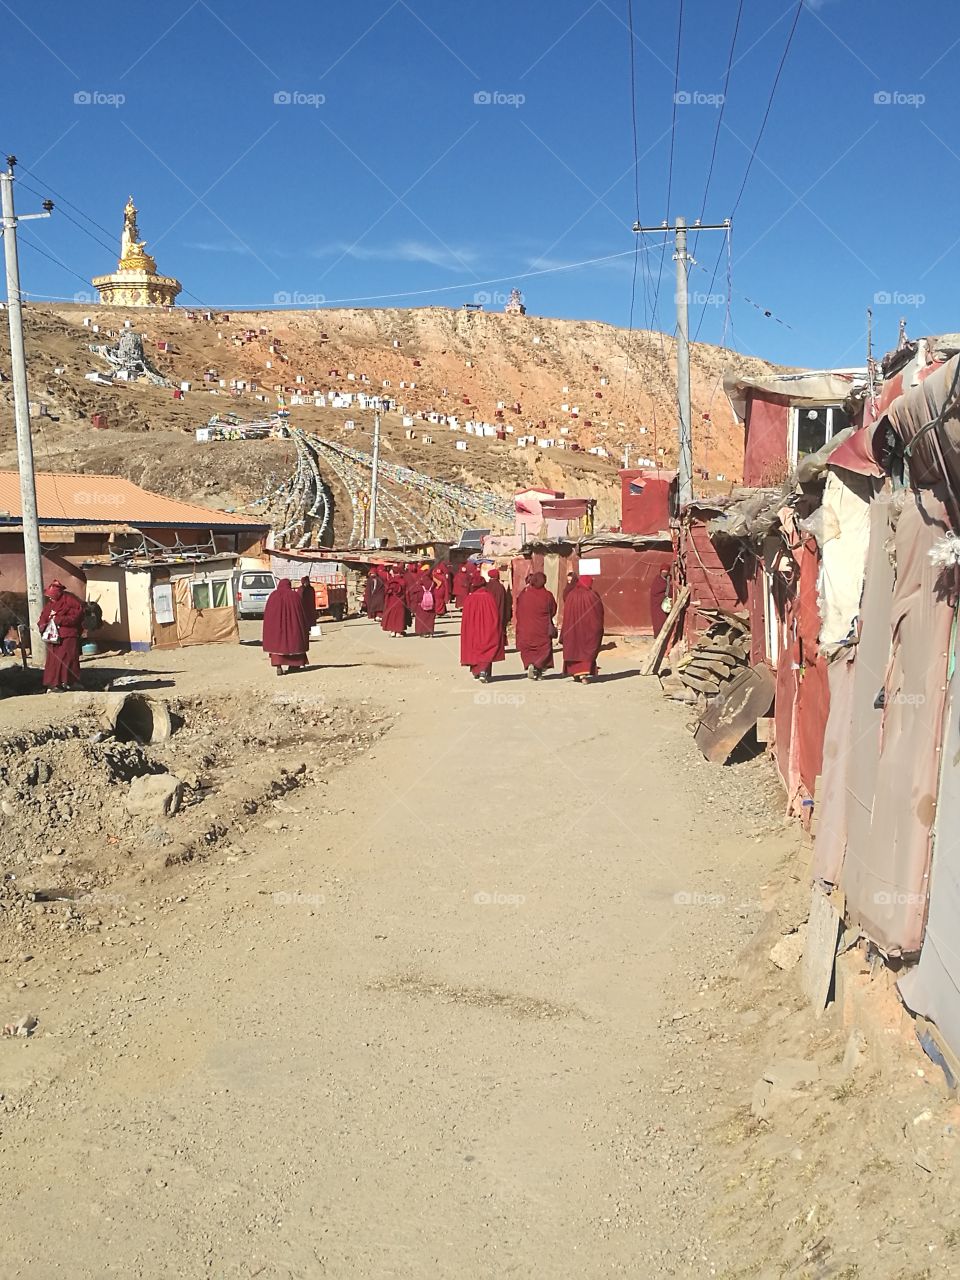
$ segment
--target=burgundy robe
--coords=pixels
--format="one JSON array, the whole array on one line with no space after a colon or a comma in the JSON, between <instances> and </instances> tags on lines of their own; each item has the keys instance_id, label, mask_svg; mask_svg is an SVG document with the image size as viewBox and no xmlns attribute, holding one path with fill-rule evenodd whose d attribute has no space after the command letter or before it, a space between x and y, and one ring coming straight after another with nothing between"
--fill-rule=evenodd
<instances>
[{"instance_id":1,"label":"burgundy robe","mask_svg":"<svg viewBox=\"0 0 960 1280\"><path fill-rule=\"evenodd\" d=\"M515 612L516 624L516 645L525 669L531 666L539 670L553 669L554 665L552 639L553 619L557 609L557 602L552 594L545 586L528 584L517 596ZM542 579L543 575L535 575Z\"/></svg>"},{"instance_id":2,"label":"burgundy robe","mask_svg":"<svg viewBox=\"0 0 960 1280\"><path fill-rule=\"evenodd\" d=\"M457 607L462 609L469 590L469 577L468 572L464 565L460 565L457 569L454 574L452 586L452 592L454 601Z\"/></svg>"},{"instance_id":3,"label":"burgundy robe","mask_svg":"<svg viewBox=\"0 0 960 1280\"><path fill-rule=\"evenodd\" d=\"M383 630L398 635L405 634L407 623L405 597L405 584L400 576L389 578L385 585L385 601L380 625Z\"/></svg>"},{"instance_id":4,"label":"burgundy robe","mask_svg":"<svg viewBox=\"0 0 960 1280\"><path fill-rule=\"evenodd\" d=\"M317 606L316 592L311 582L307 580L301 580L299 592L306 622L309 630L316 624L318 615Z\"/></svg>"},{"instance_id":5,"label":"burgundy robe","mask_svg":"<svg viewBox=\"0 0 960 1280\"><path fill-rule=\"evenodd\" d=\"M589 578L581 577L565 598L561 641L564 660L564 674L571 675L596 674L596 659L603 641L604 625L604 608L600 599L594 592Z\"/></svg>"},{"instance_id":6,"label":"burgundy robe","mask_svg":"<svg viewBox=\"0 0 960 1280\"><path fill-rule=\"evenodd\" d=\"M80 682L79 658L84 609L83 602L74 594L61 588L60 595L50 596L41 612L38 622L41 635L51 619L55 619L60 638L58 644L46 644L46 656L42 682L44 687L64 689Z\"/></svg>"},{"instance_id":7,"label":"burgundy robe","mask_svg":"<svg viewBox=\"0 0 960 1280\"><path fill-rule=\"evenodd\" d=\"M412 586L408 597L411 603L416 635L434 635L435 625L437 613L436 606L436 588L432 581L427 575L423 574L420 581ZM433 608L428 609L424 607L423 599L428 589L434 594Z\"/></svg>"},{"instance_id":8,"label":"burgundy robe","mask_svg":"<svg viewBox=\"0 0 960 1280\"><path fill-rule=\"evenodd\" d=\"M472 591L464 601L460 635L461 665L470 667L473 674L477 675L491 667L492 663L504 660L505 656L504 634L497 602L487 589L478 588Z\"/></svg>"},{"instance_id":9,"label":"burgundy robe","mask_svg":"<svg viewBox=\"0 0 960 1280\"><path fill-rule=\"evenodd\" d=\"M379 573L373 572L367 578L364 589L363 604L368 617L374 620L379 619L383 611L385 598L385 582Z\"/></svg>"},{"instance_id":10,"label":"burgundy robe","mask_svg":"<svg viewBox=\"0 0 960 1280\"><path fill-rule=\"evenodd\" d=\"M262 647L269 654L273 667L306 667L309 644L309 629L300 592L294 592L289 579L281 579L276 588L268 598L264 612L262 635Z\"/></svg>"}]
</instances>

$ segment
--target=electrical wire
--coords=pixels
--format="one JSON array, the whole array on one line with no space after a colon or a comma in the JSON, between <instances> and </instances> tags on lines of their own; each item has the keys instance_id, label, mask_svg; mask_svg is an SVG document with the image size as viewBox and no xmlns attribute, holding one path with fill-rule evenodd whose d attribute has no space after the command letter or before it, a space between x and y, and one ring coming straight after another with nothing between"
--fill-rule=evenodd
<instances>
[{"instance_id":1,"label":"electrical wire","mask_svg":"<svg viewBox=\"0 0 960 1280\"><path fill-rule=\"evenodd\" d=\"M759 147L765 132L781 77L792 45L804 4L804 0L798 0L792 23L770 92L757 136L750 153L742 181L730 215L731 221L740 206ZM707 300L711 295L725 247L729 250L730 239L729 233L724 246L722 245L711 275L711 282L707 292ZM705 300L694 336L694 342L698 338L705 316L708 303Z\"/></svg>"},{"instance_id":2,"label":"electrical wire","mask_svg":"<svg viewBox=\"0 0 960 1280\"><path fill-rule=\"evenodd\" d=\"M670 150L669 155L665 215L669 221L671 204L677 127L677 114L684 6L683 0L679 0L678 13L678 22L674 74L674 85L671 128ZM653 304L653 323L656 323L656 316L659 300L666 249L664 248L660 260Z\"/></svg>"},{"instance_id":3,"label":"electrical wire","mask_svg":"<svg viewBox=\"0 0 960 1280\"><path fill-rule=\"evenodd\" d=\"M720 136L726 104L729 94L729 87L735 50L744 6L744 0L739 0L723 83L723 87L709 165L699 219L701 223L705 216L707 202L716 161ZM699 230L695 237L693 253L696 254L699 237Z\"/></svg>"}]
</instances>

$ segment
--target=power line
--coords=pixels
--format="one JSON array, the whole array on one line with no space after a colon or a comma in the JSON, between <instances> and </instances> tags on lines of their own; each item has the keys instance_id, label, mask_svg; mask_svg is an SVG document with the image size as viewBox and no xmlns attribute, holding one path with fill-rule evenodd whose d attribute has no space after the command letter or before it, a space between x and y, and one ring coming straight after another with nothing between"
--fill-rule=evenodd
<instances>
[{"instance_id":1,"label":"power line","mask_svg":"<svg viewBox=\"0 0 960 1280\"><path fill-rule=\"evenodd\" d=\"M789 53L804 5L804 0L798 0L798 4L795 12L793 21L771 90L758 134L749 158L743 180L730 216L736 213L742 199L759 146L763 137L783 70Z\"/></svg>"},{"instance_id":2,"label":"power line","mask_svg":"<svg viewBox=\"0 0 960 1280\"><path fill-rule=\"evenodd\" d=\"M77 272L29 238L21 231L20 236L23 243L33 250L82 282L85 286L90 287L89 279ZM38 297L41 295L27 294L31 297Z\"/></svg>"},{"instance_id":3,"label":"power line","mask_svg":"<svg viewBox=\"0 0 960 1280\"><path fill-rule=\"evenodd\" d=\"M722 93L706 182L699 221L703 221L705 214L710 187L715 167L720 135L729 89L733 61L745 0L739 0L723 83ZM694 255L695 255L699 237L698 232L694 244Z\"/></svg>"},{"instance_id":4,"label":"power line","mask_svg":"<svg viewBox=\"0 0 960 1280\"><path fill-rule=\"evenodd\" d=\"M672 111L670 150L669 154L666 201L664 208L665 217L670 218L677 125L677 112L679 92L679 80L683 22L683 0L679 0L674 76L674 86ZM664 247L660 260L653 304L653 322L656 323L656 315L659 301L666 247Z\"/></svg>"},{"instance_id":5,"label":"power line","mask_svg":"<svg viewBox=\"0 0 960 1280\"><path fill-rule=\"evenodd\" d=\"M636 209L636 221L640 220L639 152L637 115L635 42L632 0L627 0L629 52L630 98L635 205ZM641 243L637 239L634 244L633 267L631 284L628 329L623 389L621 400L621 413L626 400L629 372L632 353L637 281L640 258L639 249ZM646 294L644 304L644 322L646 327Z\"/></svg>"},{"instance_id":6,"label":"power line","mask_svg":"<svg viewBox=\"0 0 960 1280\"><path fill-rule=\"evenodd\" d=\"M735 214L741 203L757 152L765 132L781 77L790 51L804 5L804 0L798 0L793 20L771 89L758 133L750 153L743 178L730 217ZM711 294L723 254L724 245L722 247L714 265L710 285L707 291L707 299ZM707 303L705 300L694 336L695 342L698 338L706 313ZM729 236L727 246L729 253Z\"/></svg>"}]
</instances>

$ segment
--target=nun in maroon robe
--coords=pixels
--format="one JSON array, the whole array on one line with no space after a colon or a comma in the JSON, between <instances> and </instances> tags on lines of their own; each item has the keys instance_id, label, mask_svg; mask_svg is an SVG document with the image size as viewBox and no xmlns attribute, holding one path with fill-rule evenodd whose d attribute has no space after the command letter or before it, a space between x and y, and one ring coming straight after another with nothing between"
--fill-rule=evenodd
<instances>
[{"instance_id":1,"label":"nun in maroon robe","mask_svg":"<svg viewBox=\"0 0 960 1280\"><path fill-rule=\"evenodd\" d=\"M309 576L303 576L300 581L300 587L299 591L308 629L316 624L318 615L316 593Z\"/></svg>"},{"instance_id":2,"label":"nun in maroon robe","mask_svg":"<svg viewBox=\"0 0 960 1280\"><path fill-rule=\"evenodd\" d=\"M462 609L469 590L469 574L466 564L461 564L454 573L452 585L452 592L454 603L458 609Z\"/></svg>"},{"instance_id":3,"label":"nun in maroon robe","mask_svg":"<svg viewBox=\"0 0 960 1280\"><path fill-rule=\"evenodd\" d=\"M432 588L436 604L436 617L444 617L447 612L447 606L450 597L449 578L444 565L439 565L434 568L432 576Z\"/></svg>"},{"instance_id":4,"label":"nun in maroon robe","mask_svg":"<svg viewBox=\"0 0 960 1280\"><path fill-rule=\"evenodd\" d=\"M79 658L84 609L83 602L58 581L51 582L44 593L47 601L39 616L38 627L42 635L51 622L56 622L57 640L46 642L46 656L42 682L47 691L67 689L80 683Z\"/></svg>"},{"instance_id":5,"label":"nun in maroon robe","mask_svg":"<svg viewBox=\"0 0 960 1280\"><path fill-rule=\"evenodd\" d=\"M405 635L407 625L405 596L406 590L403 574L396 570L386 582L384 606L380 625L383 630L395 636Z\"/></svg>"},{"instance_id":6,"label":"nun in maroon robe","mask_svg":"<svg viewBox=\"0 0 960 1280\"><path fill-rule=\"evenodd\" d=\"M307 653L309 646L309 629L300 593L293 591L290 580L282 577L268 599L264 611L262 637L262 647L270 655L271 663L279 675L283 675L283 668L304 668L307 664Z\"/></svg>"},{"instance_id":7,"label":"nun in maroon robe","mask_svg":"<svg viewBox=\"0 0 960 1280\"><path fill-rule=\"evenodd\" d=\"M552 640L556 633L553 621L557 608L557 603L552 593L546 589L546 577L542 572L529 574L524 589L517 595L515 611L516 631L516 645L528 678L541 679L543 671L554 668Z\"/></svg>"},{"instance_id":8,"label":"nun in maroon robe","mask_svg":"<svg viewBox=\"0 0 960 1280\"><path fill-rule=\"evenodd\" d=\"M379 567L374 567L369 573L365 583L363 601L363 607L369 619L378 620L383 612L385 596L385 575Z\"/></svg>"},{"instance_id":9,"label":"nun in maroon robe","mask_svg":"<svg viewBox=\"0 0 960 1280\"><path fill-rule=\"evenodd\" d=\"M571 675L582 684L597 673L596 660L603 640L604 626L604 608L601 600L592 589L592 576L580 576L565 598L561 639L564 660L563 675Z\"/></svg>"},{"instance_id":10,"label":"nun in maroon robe","mask_svg":"<svg viewBox=\"0 0 960 1280\"><path fill-rule=\"evenodd\" d=\"M435 633L436 611L436 598L434 592L434 586L428 565L424 565L415 584L410 589L409 596L415 624L415 636L431 636Z\"/></svg>"},{"instance_id":11,"label":"nun in maroon robe","mask_svg":"<svg viewBox=\"0 0 960 1280\"><path fill-rule=\"evenodd\" d=\"M501 622L502 632L506 643L507 628L512 615L512 604L509 594L500 579L499 569L493 568L489 570L486 589L496 601Z\"/></svg>"},{"instance_id":12,"label":"nun in maroon robe","mask_svg":"<svg viewBox=\"0 0 960 1280\"><path fill-rule=\"evenodd\" d=\"M669 568L660 569L650 588L649 593L651 619L654 637L658 636L666 620L666 616L663 610L663 603L666 597L670 572Z\"/></svg>"},{"instance_id":13,"label":"nun in maroon robe","mask_svg":"<svg viewBox=\"0 0 960 1280\"><path fill-rule=\"evenodd\" d=\"M476 579L464 602L461 624L460 646L461 650L461 665L469 666L474 677L485 683L492 677L492 663L505 660L504 632L502 628L500 612L495 597Z\"/></svg>"}]
</instances>

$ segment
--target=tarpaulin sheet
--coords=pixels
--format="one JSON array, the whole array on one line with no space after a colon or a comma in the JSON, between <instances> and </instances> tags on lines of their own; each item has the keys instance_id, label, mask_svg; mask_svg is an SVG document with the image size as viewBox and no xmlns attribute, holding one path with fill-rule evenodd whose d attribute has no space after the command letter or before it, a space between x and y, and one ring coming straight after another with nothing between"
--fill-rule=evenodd
<instances>
[{"instance_id":1,"label":"tarpaulin sheet","mask_svg":"<svg viewBox=\"0 0 960 1280\"><path fill-rule=\"evenodd\" d=\"M822 622L819 639L820 648L836 646L848 640L859 615L870 530L870 503L877 486L875 481L848 471L838 471L831 465L828 469L822 503L826 522L839 531L835 535L826 537L822 545L821 596Z\"/></svg>"},{"instance_id":2,"label":"tarpaulin sheet","mask_svg":"<svg viewBox=\"0 0 960 1280\"><path fill-rule=\"evenodd\" d=\"M955 407L938 428L920 433L925 426L937 417L944 405L960 364L960 356L956 356L928 374L918 385L911 387L886 410L886 421L906 445L912 445L909 461L911 483L921 486L933 486L943 479L947 480L955 494L960 494L960 417Z\"/></svg>"},{"instance_id":3,"label":"tarpaulin sheet","mask_svg":"<svg viewBox=\"0 0 960 1280\"><path fill-rule=\"evenodd\" d=\"M856 653L853 683L850 732L838 747L845 753L846 789L846 854L840 876L841 885L853 883L860 894L861 866L872 857L871 826L877 772L879 760L882 713L875 705L877 695L883 687L890 655L890 614L894 577L888 546L892 539L891 508L889 501L879 500L870 505L870 535L861 612L861 634ZM854 873L848 877L848 868L853 863Z\"/></svg>"},{"instance_id":4,"label":"tarpaulin sheet","mask_svg":"<svg viewBox=\"0 0 960 1280\"><path fill-rule=\"evenodd\" d=\"M813 879L834 885L838 882L847 842L847 780L851 741L855 666L853 654L843 654L826 667L829 690L829 713L824 735L821 771L821 785L817 794L817 831L811 870Z\"/></svg>"},{"instance_id":5,"label":"tarpaulin sheet","mask_svg":"<svg viewBox=\"0 0 960 1280\"><path fill-rule=\"evenodd\" d=\"M899 988L910 1010L934 1022L954 1054L960 1055L960 898L960 634L954 637L954 669L948 693L929 893L929 910L919 964L900 979Z\"/></svg>"},{"instance_id":6,"label":"tarpaulin sheet","mask_svg":"<svg viewBox=\"0 0 960 1280\"><path fill-rule=\"evenodd\" d=\"M885 952L918 953L923 937L932 829L936 806L948 644L954 609L937 589L939 571L930 561L928 551L947 529L946 513L941 499L929 490L910 491L899 518L895 538L897 571L890 612L891 653L885 681L880 749L868 845L849 846L841 882L847 897L847 912Z\"/></svg>"}]
</instances>

